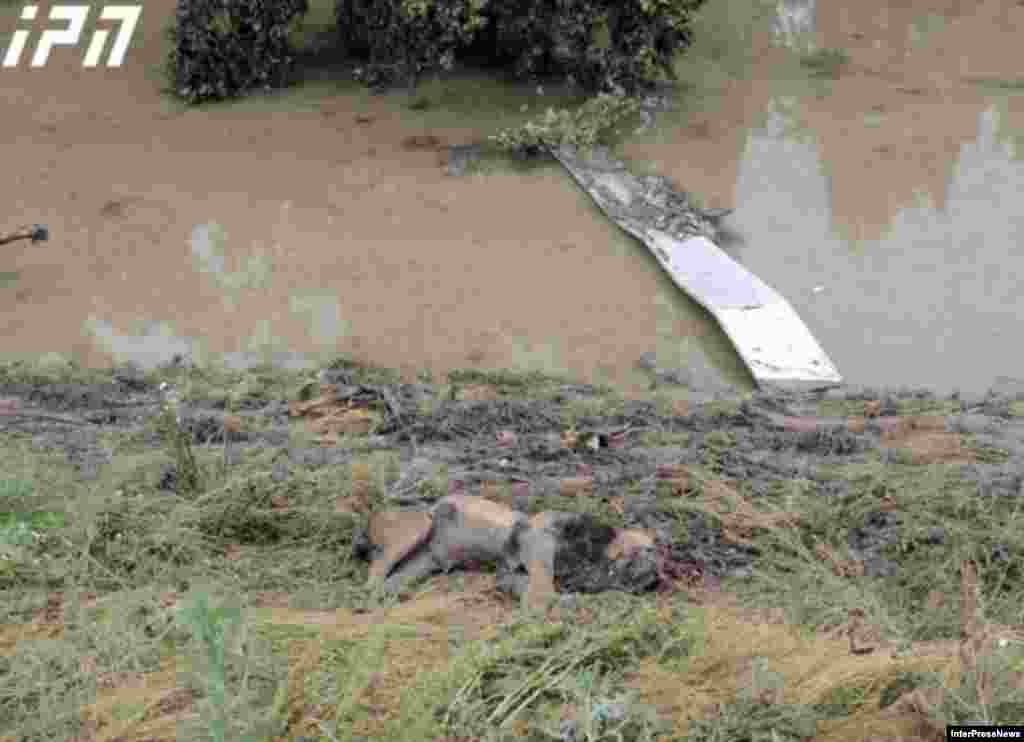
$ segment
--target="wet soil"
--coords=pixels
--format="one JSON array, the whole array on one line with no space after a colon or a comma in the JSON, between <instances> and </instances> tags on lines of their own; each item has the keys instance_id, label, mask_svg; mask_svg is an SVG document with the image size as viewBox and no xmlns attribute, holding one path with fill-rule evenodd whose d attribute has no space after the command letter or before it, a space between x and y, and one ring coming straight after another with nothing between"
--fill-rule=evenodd
<instances>
[{"instance_id":1,"label":"wet soil","mask_svg":"<svg viewBox=\"0 0 1024 742\"><path fill-rule=\"evenodd\" d=\"M735 488L751 504L771 500L781 482L808 481L820 497L842 501L850 484L824 472L877 455L883 463L912 461L920 465L959 464L981 499L1024 497L1024 381L1007 378L985 395L940 397L924 390L891 390L845 387L818 391L724 396L700 404L675 401L669 411L652 400L620 399L614 410L578 417L568 439L561 411L565 406L597 399L601 391L585 384L561 384L546 399L521 398L485 384L441 388L419 383L365 383L343 367L323 370L311 385L332 400L379 409L381 424L362 440L362 449L398 450L401 472L386 496L386 507L423 509L444 494L421 488L440 464L447 468L447 492L493 497L529 513L573 500L575 510L590 510L620 527L649 529L676 574L709 581L748 574L761 551L739 534L758 519L742 524L687 511L682 525L671 500L701 488L686 472L702 471ZM135 367L121 367L95 383L33 383L8 380L0 385L0 435L27 437L36 451L60 453L85 481L95 479L110 462L109 435L130 436L148 450L158 451L167 445L149 426L165 401L164 391ZM326 445L301 446L293 442L292 398L253 398L227 414L222 403L195 401L184 404L181 423L196 446L231 444L228 459L238 461L254 450L275 450L273 478L280 481L299 471L346 463L354 456L349 448ZM869 575L885 576L896 568L891 559L879 556L896 536L895 518L881 507L850 529L849 546ZM174 491L179 473L167 462L158 487ZM578 577L572 591L587 590ZM640 591L658 586L645 579ZM1000 451L994 459L978 452ZM828 409L847 410L844 414L826 414Z\"/></svg>"}]
</instances>

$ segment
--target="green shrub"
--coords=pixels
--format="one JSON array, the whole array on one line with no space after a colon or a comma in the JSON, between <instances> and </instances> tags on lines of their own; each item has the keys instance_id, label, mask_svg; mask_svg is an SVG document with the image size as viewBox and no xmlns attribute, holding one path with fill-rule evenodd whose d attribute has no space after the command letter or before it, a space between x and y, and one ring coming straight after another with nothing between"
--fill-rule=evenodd
<instances>
[{"instance_id":1,"label":"green shrub","mask_svg":"<svg viewBox=\"0 0 1024 742\"><path fill-rule=\"evenodd\" d=\"M472 50L486 55L496 62L508 62L517 77L549 75L565 76L589 92L620 90L632 92L664 75L672 77L672 58L690 43L690 16L705 0L564 0L556 4L537 0L338 0L336 11L338 31L349 53L368 55L369 63L361 78L370 85L388 84L398 79L414 79L423 72L450 70L458 53Z\"/></svg>"},{"instance_id":2,"label":"green shrub","mask_svg":"<svg viewBox=\"0 0 1024 742\"><path fill-rule=\"evenodd\" d=\"M430 0L339 0L335 12L339 36L349 54L368 55L370 63L361 77L369 85L389 84L399 79L413 79L425 71L450 70L454 64L455 50L471 41L475 33L487 23L481 11L489 0L445 0L441 3Z\"/></svg>"},{"instance_id":3,"label":"green shrub","mask_svg":"<svg viewBox=\"0 0 1024 742\"><path fill-rule=\"evenodd\" d=\"M514 72L520 77L551 74L564 75L589 92L621 90L631 93L663 76L673 77L672 62L674 55L688 46L691 38L690 21L693 12L703 4L703 0L570 0L557 4L516 0L494 0L492 18L495 24L499 51L514 58Z\"/></svg>"},{"instance_id":4,"label":"green shrub","mask_svg":"<svg viewBox=\"0 0 1024 742\"><path fill-rule=\"evenodd\" d=\"M294 55L288 41L289 23L308 10L308 0L284 0L280 2L264 0L178 0L175 24L168 32L172 47L167 60L167 74L172 92L190 103L238 97L253 90L283 87L293 81Z\"/></svg>"}]
</instances>

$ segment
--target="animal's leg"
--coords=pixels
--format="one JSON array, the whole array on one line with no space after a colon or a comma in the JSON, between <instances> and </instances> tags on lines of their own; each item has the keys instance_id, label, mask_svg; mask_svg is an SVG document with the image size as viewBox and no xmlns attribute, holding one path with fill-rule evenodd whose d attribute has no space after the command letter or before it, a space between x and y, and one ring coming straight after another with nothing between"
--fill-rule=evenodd
<instances>
[{"instance_id":1,"label":"animal's leg","mask_svg":"<svg viewBox=\"0 0 1024 742\"><path fill-rule=\"evenodd\" d=\"M545 603L556 594L554 582L554 558L557 545L555 535L545 527L535 527L522 532L519 537L520 548L519 559L526 567L529 577L525 600L528 606L541 609Z\"/></svg>"},{"instance_id":2,"label":"animal's leg","mask_svg":"<svg viewBox=\"0 0 1024 742\"><path fill-rule=\"evenodd\" d=\"M430 551L425 549L416 553L401 564L381 585L381 590L386 594L394 594L415 583L440 571L440 566Z\"/></svg>"},{"instance_id":3,"label":"animal's leg","mask_svg":"<svg viewBox=\"0 0 1024 742\"><path fill-rule=\"evenodd\" d=\"M427 549L431 535L431 522L430 513L423 512L385 511L371 516L367 530L367 537L376 553L369 574L371 582L381 581L388 577L391 573L400 569L403 563L420 552Z\"/></svg>"}]
</instances>

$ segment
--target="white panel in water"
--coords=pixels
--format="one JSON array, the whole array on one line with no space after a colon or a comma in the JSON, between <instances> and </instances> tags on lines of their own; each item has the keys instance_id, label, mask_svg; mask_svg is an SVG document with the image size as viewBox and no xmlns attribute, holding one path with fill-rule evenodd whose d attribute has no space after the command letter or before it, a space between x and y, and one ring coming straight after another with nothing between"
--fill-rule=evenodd
<instances>
[{"instance_id":1,"label":"white panel in water","mask_svg":"<svg viewBox=\"0 0 1024 742\"><path fill-rule=\"evenodd\" d=\"M773 289L726 254L711 241L701 236L680 240L651 229L644 241L676 284L714 316L759 384L770 383L803 382L840 383L842 378L835 366L788 302Z\"/></svg>"},{"instance_id":2,"label":"white panel in water","mask_svg":"<svg viewBox=\"0 0 1024 742\"><path fill-rule=\"evenodd\" d=\"M759 385L798 386L832 385L841 383L842 379L837 369L789 303L772 288L733 259L705 236L676 237L649 224L654 220L649 213L642 218L626 209L635 200L630 188L631 179L622 164L610 159L596 164L577 157L574 152L564 149L551 151L609 218L646 245L675 284L711 313L718 322ZM660 216L669 217L664 208L659 208Z\"/></svg>"}]
</instances>

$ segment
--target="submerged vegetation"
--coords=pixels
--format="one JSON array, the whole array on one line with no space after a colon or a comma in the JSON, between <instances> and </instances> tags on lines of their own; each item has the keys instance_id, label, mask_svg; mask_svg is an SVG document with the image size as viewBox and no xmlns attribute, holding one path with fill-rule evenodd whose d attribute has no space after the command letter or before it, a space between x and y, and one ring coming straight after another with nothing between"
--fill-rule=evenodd
<instances>
[{"instance_id":1,"label":"submerged vegetation","mask_svg":"<svg viewBox=\"0 0 1024 742\"><path fill-rule=\"evenodd\" d=\"M800 61L801 65L809 70L813 76L833 79L837 79L849 63L849 56L844 50L822 48L804 55Z\"/></svg>"}]
</instances>

